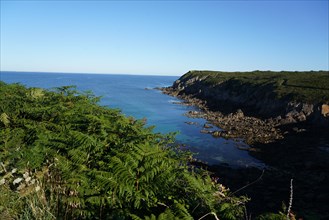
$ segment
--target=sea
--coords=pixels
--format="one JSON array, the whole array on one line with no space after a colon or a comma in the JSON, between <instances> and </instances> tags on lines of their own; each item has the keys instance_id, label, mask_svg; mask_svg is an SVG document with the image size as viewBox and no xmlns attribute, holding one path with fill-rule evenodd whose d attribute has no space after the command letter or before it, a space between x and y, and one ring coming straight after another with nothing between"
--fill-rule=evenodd
<instances>
[{"instance_id":1,"label":"sea","mask_svg":"<svg viewBox=\"0 0 329 220\"><path fill-rule=\"evenodd\" d=\"M241 140L233 140L221 138L215 138L209 134L205 134L200 132L207 121L201 118L190 118L185 115L188 111L198 111L197 107L181 105L179 103L184 101L171 96L163 94L160 90L154 89L157 87L166 87L171 85L180 76L162 76L140 75L106 74L53 73L39 72L6 72L2 71L0 74L0 80L6 83L19 83L28 87L38 87L46 89L52 89L57 87L73 85L80 91L91 91L97 96L101 97L100 105L112 108L120 109L124 115L133 117L137 119L146 119L146 126L154 126L154 132L165 134L173 132L177 132L176 139L176 143L195 154L195 158L211 165L226 165L233 168L255 167L260 168L266 166L262 162L254 158L246 151L238 149L238 147L249 147ZM213 129L221 130L220 128L214 127Z\"/></svg>"}]
</instances>

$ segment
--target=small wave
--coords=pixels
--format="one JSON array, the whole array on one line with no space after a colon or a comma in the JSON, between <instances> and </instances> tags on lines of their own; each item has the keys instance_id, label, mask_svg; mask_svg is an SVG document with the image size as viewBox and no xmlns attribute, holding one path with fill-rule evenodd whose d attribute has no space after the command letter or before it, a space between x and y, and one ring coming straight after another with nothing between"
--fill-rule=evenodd
<instances>
[{"instance_id":1,"label":"small wave","mask_svg":"<svg viewBox=\"0 0 329 220\"><path fill-rule=\"evenodd\" d=\"M181 101L170 99L172 100L168 100L169 103L183 103Z\"/></svg>"}]
</instances>

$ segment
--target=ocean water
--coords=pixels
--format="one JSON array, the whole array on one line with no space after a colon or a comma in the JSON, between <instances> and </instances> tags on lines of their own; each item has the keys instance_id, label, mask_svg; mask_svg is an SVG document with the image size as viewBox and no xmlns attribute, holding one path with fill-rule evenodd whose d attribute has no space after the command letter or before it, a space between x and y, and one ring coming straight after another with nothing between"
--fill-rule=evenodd
<instances>
[{"instance_id":1,"label":"ocean water","mask_svg":"<svg viewBox=\"0 0 329 220\"><path fill-rule=\"evenodd\" d=\"M232 167L264 167L263 163L252 157L245 151L239 150L237 146L247 146L240 141L226 140L222 138L215 138L208 134L202 134L200 131L206 122L204 119L194 119L186 117L184 113L191 110L199 110L195 107L185 106L174 103L182 101L173 97L162 94L161 91L152 88L159 87L169 86L180 77L176 76L153 76L131 75L99 74L83 74L27 72L0 72L0 80L9 83L20 83L29 87L39 87L48 89L56 87L71 85L75 85L79 91L91 91L96 95L102 97L100 104L104 106L121 109L122 113L128 116L132 116L138 119L147 118L147 126L155 126L154 132L160 132L164 134L172 132L179 132L176 138L177 143L184 145L188 149L196 153L195 157L212 165L217 164L226 164ZM186 123L191 121L193 124Z\"/></svg>"}]
</instances>

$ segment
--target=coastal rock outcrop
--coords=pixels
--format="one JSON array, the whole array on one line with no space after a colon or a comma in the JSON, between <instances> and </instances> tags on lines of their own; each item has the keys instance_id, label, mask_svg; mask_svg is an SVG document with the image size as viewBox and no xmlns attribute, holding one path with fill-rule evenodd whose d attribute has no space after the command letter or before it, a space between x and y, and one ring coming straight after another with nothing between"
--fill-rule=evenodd
<instances>
[{"instance_id":1,"label":"coastal rock outcrop","mask_svg":"<svg viewBox=\"0 0 329 220\"><path fill-rule=\"evenodd\" d=\"M323 116L324 117L329 117L329 105L325 104L324 103L321 107L321 113Z\"/></svg>"},{"instance_id":2,"label":"coastal rock outcrop","mask_svg":"<svg viewBox=\"0 0 329 220\"><path fill-rule=\"evenodd\" d=\"M261 142L265 143L282 137L280 126L291 126L295 128L291 131L300 131L304 130L296 127L301 124L313 127L322 127L329 128L329 92L329 88L320 88L295 84L290 85L288 80L284 78L284 73L264 73L266 77L262 78L262 73L235 73L231 74L218 72L215 78L213 73L209 73L205 71L190 71L175 81L171 87L162 88L162 92L184 99L186 105L198 105L205 115L199 117L203 117L227 132L214 132L213 136L237 137L241 137L250 142ZM296 93L295 89L310 90L310 94L316 93L317 89L324 94L321 99L316 100ZM199 114L189 113L189 116L194 117ZM327 72L321 73L321 77L326 77ZM308 76L303 73L301 77ZM297 75L294 72L292 76Z\"/></svg>"}]
</instances>

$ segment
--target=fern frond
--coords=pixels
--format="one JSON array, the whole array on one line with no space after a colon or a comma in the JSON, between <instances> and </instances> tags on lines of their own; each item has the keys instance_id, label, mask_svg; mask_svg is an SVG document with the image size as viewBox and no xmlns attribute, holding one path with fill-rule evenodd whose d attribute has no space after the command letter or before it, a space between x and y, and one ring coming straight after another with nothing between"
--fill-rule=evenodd
<instances>
[{"instance_id":1,"label":"fern frond","mask_svg":"<svg viewBox=\"0 0 329 220\"><path fill-rule=\"evenodd\" d=\"M0 121L6 126L8 126L10 123L10 119L8 115L4 112L2 113L1 113L0 117Z\"/></svg>"}]
</instances>

